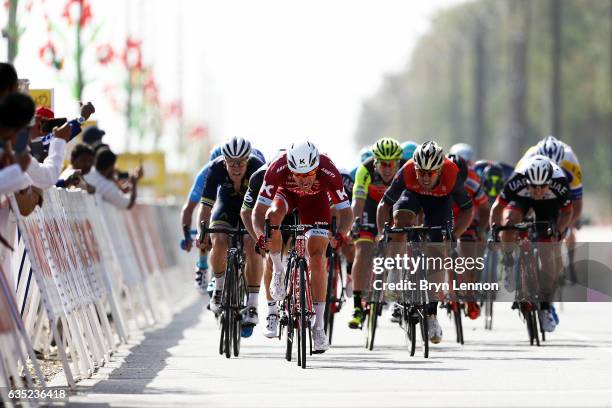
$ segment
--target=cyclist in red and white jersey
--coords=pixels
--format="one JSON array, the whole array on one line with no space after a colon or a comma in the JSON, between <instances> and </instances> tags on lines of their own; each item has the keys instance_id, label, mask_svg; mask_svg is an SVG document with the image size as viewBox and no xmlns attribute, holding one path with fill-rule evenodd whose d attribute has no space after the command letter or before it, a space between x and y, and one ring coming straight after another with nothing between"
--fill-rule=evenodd
<instances>
[{"instance_id":1,"label":"cyclist in red and white jersey","mask_svg":"<svg viewBox=\"0 0 612 408\"><path fill-rule=\"evenodd\" d=\"M282 300L285 294L282 277L284 268L281 256L282 239L279 230L273 230L270 242L266 243L264 232L264 223L266 218L274 225L279 225L287 213L297 208L300 220L302 224L330 223L331 219L329 202L330 198L337 211L338 217L338 233L331 239L333 246L340 246L346 238L351 226L353 216L348 196L344 189L342 178L337 168L327 155L319 153L316 147L310 142L293 143L290 149L269 165L253 212L253 227L259 238L258 245L269 250L273 266L273 272L270 293L275 300ZM326 292L326 249L330 239L328 230L314 228L307 231L306 236L308 240L306 245L308 264L311 276L313 303L316 315L313 330L313 351L324 352L329 348L329 342L324 330L324 315Z\"/></svg>"}]
</instances>

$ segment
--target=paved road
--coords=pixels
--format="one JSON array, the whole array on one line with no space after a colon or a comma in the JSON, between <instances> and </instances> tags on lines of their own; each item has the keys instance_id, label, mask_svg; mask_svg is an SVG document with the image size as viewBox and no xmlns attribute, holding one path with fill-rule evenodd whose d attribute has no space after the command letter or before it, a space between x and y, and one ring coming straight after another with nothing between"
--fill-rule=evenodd
<instances>
[{"instance_id":1,"label":"paved road","mask_svg":"<svg viewBox=\"0 0 612 408\"><path fill-rule=\"evenodd\" d=\"M375 407L398 406L470 407L487 406L612 406L612 303L565 304L560 312L561 325L542 347L530 347L526 339L526 331L517 314L505 303L496 304L494 331L484 331L482 320L465 323L466 344L460 347L452 340L453 326L444 314L440 317L446 337L441 344L433 347L429 359L409 356L400 330L384 317L378 336L378 347L372 353L363 349L363 333L348 330L344 324L348 317L348 307L338 319L334 348L325 354L311 357L307 371L283 360L283 343L263 337L257 327L252 338L244 340L240 358L228 360L217 354L218 334L213 318L202 306L203 297L194 300L168 324L134 337L131 343L114 356L112 364L103 368L93 378L80 382L80 395L70 399L77 406L110 406L133 407L192 406L288 407L293 406Z\"/></svg>"}]
</instances>

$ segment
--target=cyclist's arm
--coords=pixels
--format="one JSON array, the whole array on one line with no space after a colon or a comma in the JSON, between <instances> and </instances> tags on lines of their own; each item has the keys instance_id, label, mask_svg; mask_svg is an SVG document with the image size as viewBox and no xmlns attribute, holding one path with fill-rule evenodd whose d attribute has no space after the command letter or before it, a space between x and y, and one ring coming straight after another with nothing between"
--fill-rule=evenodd
<instances>
[{"instance_id":1,"label":"cyclist's arm","mask_svg":"<svg viewBox=\"0 0 612 408\"><path fill-rule=\"evenodd\" d=\"M389 213L393 205L388 204L382 199L377 208L376 220L377 224L378 234L382 235L385 223L389 221Z\"/></svg>"},{"instance_id":2,"label":"cyclist's arm","mask_svg":"<svg viewBox=\"0 0 612 408\"><path fill-rule=\"evenodd\" d=\"M569 188L568 190L567 186L565 189L561 189L557 190L559 193L558 199L560 204L560 209L558 218L555 227L558 232L563 232L569 226L571 221L573 218L573 203L570 198Z\"/></svg>"},{"instance_id":3,"label":"cyclist's arm","mask_svg":"<svg viewBox=\"0 0 612 408\"><path fill-rule=\"evenodd\" d=\"M264 229L265 217L266 213L270 206L263 203L259 201L257 201L251 215L253 229L256 236L257 237L264 235Z\"/></svg>"},{"instance_id":4,"label":"cyclist's arm","mask_svg":"<svg viewBox=\"0 0 612 408\"><path fill-rule=\"evenodd\" d=\"M577 222L581 215L583 206L583 202L582 198L572 201L572 215L569 226L571 227L575 226L576 222Z\"/></svg>"},{"instance_id":5,"label":"cyclist's arm","mask_svg":"<svg viewBox=\"0 0 612 408\"><path fill-rule=\"evenodd\" d=\"M403 176L404 167L402 167L396 174L391 184L384 194L383 197L379 203L377 208L376 221L379 235L382 235L385 223L389 221L389 213L394 205L399 199L403 191L406 191L406 184L404 180L404 174Z\"/></svg>"},{"instance_id":6,"label":"cyclist's arm","mask_svg":"<svg viewBox=\"0 0 612 408\"><path fill-rule=\"evenodd\" d=\"M489 226L489 217L491 209L489 202L486 199L483 203L479 203L477 206L479 234L482 236L484 236Z\"/></svg>"},{"instance_id":7,"label":"cyclist's arm","mask_svg":"<svg viewBox=\"0 0 612 408\"><path fill-rule=\"evenodd\" d=\"M457 176L451 195L454 201L460 209L454 224L454 230L453 232L456 239L464 233L471 223L473 217L472 202L465 189L464 184Z\"/></svg>"},{"instance_id":8,"label":"cyclist's arm","mask_svg":"<svg viewBox=\"0 0 612 408\"><path fill-rule=\"evenodd\" d=\"M188 199L182 208L181 217L181 225L185 225L186 226L190 229L192 224L192 221L193 213L198 204L198 201L194 202Z\"/></svg>"},{"instance_id":9,"label":"cyclist's arm","mask_svg":"<svg viewBox=\"0 0 612 408\"><path fill-rule=\"evenodd\" d=\"M344 236L347 236L351 228L353 220L353 212L350 206L336 211L339 219L338 224L338 232Z\"/></svg>"},{"instance_id":10,"label":"cyclist's arm","mask_svg":"<svg viewBox=\"0 0 612 408\"><path fill-rule=\"evenodd\" d=\"M503 212L505 205L506 204L501 201L500 197L497 197L491 208L490 213L489 221L490 225L496 224L497 226L501 225Z\"/></svg>"},{"instance_id":11,"label":"cyclist's arm","mask_svg":"<svg viewBox=\"0 0 612 408\"><path fill-rule=\"evenodd\" d=\"M250 236L255 240L257 240L257 236L256 232L253 227L252 216L252 210L243 207L240 212L240 216L243 223Z\"/></svg>"},{"instance_id":12,"label":"cyclist's arm","mask_svg":"<svg viewBox=\"0 0 612 408\"><path fill-rule=\"evenodd\" d=\"M366 201L365 199L361 198L354 198L352 204L352 210L354 217L360 217L362 222L363 222L363 214Z\"/></svg>"},{"instance_id":13,"label":"cyclist's arm","mask_svg":"<svg viewBox=\"0 0 612 408\"><path fill-rule=\"evenodd\" d=\"M354 217L360 217L363 221L363 213L368 193L369 185L371 181L371 177L366 167L361 164L357 169L355 176L355 181L353 186L352 197L352 208Z\"/></svg>"},{"instance_id":14,"label":"cyclist's arm","mask_svg":"<svg viewBox=\"0 0 612 408\"><path fill-rule=\"evenodd\" d=\"M572 206L568 206L570 207L567 209L563 209L563 207L559 213L559 216L556 224L555 227L556 231L563 232L570 224L570 222L572 218Z\"/></svg>"}]
</instances>

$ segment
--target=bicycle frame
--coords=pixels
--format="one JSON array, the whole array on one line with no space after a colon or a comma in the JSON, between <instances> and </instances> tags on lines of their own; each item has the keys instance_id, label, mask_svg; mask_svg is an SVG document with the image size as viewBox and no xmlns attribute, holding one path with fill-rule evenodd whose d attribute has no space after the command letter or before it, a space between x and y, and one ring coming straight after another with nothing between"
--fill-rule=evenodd
<instances>
[{"instance_id":1,"label":"bicycle frame","mask_svg":"<svg viewBox=\"0 0 612 408\"><path fill-rule=\"evenodd\" d=\"M213 233L227 234L231 239L231 242L227 252L226 263L225 282L222 293L222 310L219 316L219 320L221 328L219 350L219 354L225 354L226 358L231 358L232 350L235 357L239 356L241 337L241 312L245 305L246 291L247 286L245 274L245 256L243 248L243 236L249 233L239 224L238 229L216 228L208 228L207 224L204 220L201 224L200 236L199 241L203 242L206 234Z\"/></svg>"},{"instance_id":2,"label":"bicycle frame","mask_svg":"<svg viewBox=\"0 0 612 408\"><path fill-rule=\"evenodd\" d=\"M414 357L416 342L416 323L420 323L423 346L424 357L428 359L429 353L428 316L427 310L429 302L429 297L428 290L418 290L411 290L408 295L404 290L402 302L399 304L402 308L402 315L401 324L410 343L410 354ZM448 228L444 227L428 227L420 226L392 228L386 223L384 229L384 241L388 242L389 238L389 234L405 234L407 237L408 251L412 251L412 256L419 256L422 251L422 244L431 242L431 234L440 232L444 243L449 236L451 236ZM415 282L421 279L427 279L428 272L426 268L422 268L414 272L408 274L409 278Z\"/></svg>"}]
</instances>

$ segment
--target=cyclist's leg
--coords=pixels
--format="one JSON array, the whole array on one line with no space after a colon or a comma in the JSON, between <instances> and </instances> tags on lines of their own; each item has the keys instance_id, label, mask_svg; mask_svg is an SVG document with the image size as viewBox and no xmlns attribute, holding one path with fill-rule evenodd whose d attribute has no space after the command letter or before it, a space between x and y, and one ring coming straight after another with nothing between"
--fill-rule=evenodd
<instances>
[{"instance_id":1,"label":"cyclist's leg","mask_svg":"<svg viewBox=\"0 0 612 408\"><path fill-rule=\"evenodd\" d=\"M271 297L275 300L281 300L284 296L284 285L282 277L284 270L281 253L283 241L281 232L277 230L272 230L269 242L269 257L272 263L272 273L270 285L269 285ZM271 225L280 225L288 212L294 207L293 202L293 196L289 191L279 188L273 200L272 204L266 213L266 217L270 222Z\"/></svg>"},{"instance_id":2,"label":"cyclist's leg","mask_svg":"<svg viewBox=\"0 0 612 408\"><path fill-rule=\"evenodd\" d=\"M208 269L209 271L208 260L208 255L206 250L200 249L198 258L195 265L196 269L196 276L195 280L197 289L202 293L206 292L208 290L209 282ZM209 296L213 293L209 292Z\"/></svg>"},{"instance_id":3,"label":"cyclist's leg","mask_svg":"<svg viewBox=\"0 0 612 408\"><path fill-rule=\"evenodd\" d=\"M370 289L372 260L375 248L374 243L376 232L376 225L373 223L376 219L377 203L369 197L365 202L363 211L361 228L355 241L355 264L352 266L355 271L353 278L354 291L353 292L355 313L353 317L349 322L349 327L356 327L361 324L363 318L362 311L361 299L366 295Z\"/></svg>"},{"instance_id":4,"label":"cyclist's leg","mask_svg":"<svg viewBox=\"0 0 612 408\"><path fill-rule=\"evenodd\" d=\"M346 263L346 276L345 289L347 297L352 297L354 293L354 285L352 273L353 266L355 258L355 253L356 249L353 242L349 242L341 247L341 252L345 259Z\"/></svg>"},{"instance_id":5,"label":"cyclist's leg","mask_svg":"<svg viewBox=\"0 0 612 408\"><path fill-rule=\"evenodd\" d=\"M541 236L538 240L537 245L541 268L538 278L539 288L537 288L538 292L538 298L541 299L540 307L543 312L542 324L545 331L551 332L555 329L558 318L553 313L551 302L552 302L561 271L562 265L562 259L560 255L560 244L555 237L548 237L546 231L539 231ZM554 226L559 216L559 210L553 205L547 204L545 199L533 205L536 216L536 220L549 220Z\"/></svg>"},{"instance_id":6,"label":"cyclist's leg","mask_svg":"<svg viewBox=\"0 0 612 408\"><path fill-rule=\"evenodd\" d=\"M308 264L311 278L311 289L315 318L313 329L313 336L314 350L319 351L326 351L329 347L328 340L324 330L324 323L325 305L327 290L327 263L326 252L329 241L329 231L326 229L311 229L306 233L307 243L306 247ZM328 204L328 197L326 192L322 192L317 194L301 197L298 205L298 209L300 216L300 221L305 224L313 224L317 222L330 223L331 219L330 208Z\"/></svg>"},{"instance_id":7,"label":"cyclist's leg","mask_svg":"<svg viewBox=\"0 0 612 408\"><path fill-rule=\"evenodd\" d=\"M455 278L462 282L471 283L475 283L479 281L480 274L482 270L477 269L477 266L467 268L467 260L472 260L469 265L477 265L475 262L476 258L484 256L484 248L480 242L476 241L476 234L465 234L459 239L458 247L460 256L466 260L466 265L462 273L457 272ZM473 320L478 318L480 314L480 307L476 301L478 295L477 291L470 290L463 292L463 295L467 305L467 311L468 317Z\"/></svg>"},{"instance_id":8,"label":"cyclist's leg","mask_svg":"<svg viewBox=\"0 0 612 408\"><path fill-rule=\"evenodd\" d=\"M359 328L363 320L362 297L368 292L371 279L372 258L374 253L373 235L371 233L369 239L364 236L360 236L355 243L355 261L353 267L353 277L354 291L353 289L354 312L352 317L349 321L349 327L354 328Z\"/></svg>"},{"instance_id":9,"label":"cyclist's leg","mask_svg":"<svg viewBox=\"0 0 612 408\"><path fill-rule=\"evenodd\" d=\"M226 260L226 256L229 245L228 238L225 234L211 234L211 239L212 247L209 259L213 275L215 278L215 288L212 296L210 300L210 309L215 313L219 312L221 305L221 296L224 286L225 278ZM214 226L211 222L211 228Z\"/></svg>"},{"instance_id":10,"label":"cyclist's leg","mask_svg":"<svg viewBox=\"0 0 612 408\"><path fill-rule=\"evenodd\" d=\"M255 241L249 236L245 234L243 243L246 258L245 269L245 275L247 286L248 297L247 302L247 311L246 324L250 324L254 325L258 323L257 311L258 307L258 297L260 290L260 286L262 275L263 263L263 259L255 250Z\"/></svg>"}]
</instances>

